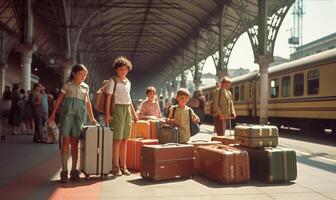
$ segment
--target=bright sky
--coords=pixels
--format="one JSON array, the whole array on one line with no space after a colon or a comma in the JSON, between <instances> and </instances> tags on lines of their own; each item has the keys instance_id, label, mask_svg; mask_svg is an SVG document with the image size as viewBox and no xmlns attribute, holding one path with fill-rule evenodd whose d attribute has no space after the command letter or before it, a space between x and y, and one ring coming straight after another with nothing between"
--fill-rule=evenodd
<instances>
[{"instance_id":1,"label":"bright sky","mask_svg":"<svg viewBox=\"0 0 336 200\"><path fill-rule=\"evenodd\" d=\"M303 0L303 7L304 11L303 20L303 44L305 44L320 38L336 32L336 0ZM247 34L243 34L237 41L233 50L229 61L228 68L248 68L253 71L253 70L258 69L258 65L254 64L253 51L249 40ZM275 46L274 51L274 56L280 56L285 58L289 58L290 52L290 48L288 44L288 39L290 36L290 30L293 25L293 19L292 10L289 10L281 26L277 37ZM209 57L206 62L202 73L211 73L216 74L216 70L211 57Z\"/></svg>"}]
</instances>

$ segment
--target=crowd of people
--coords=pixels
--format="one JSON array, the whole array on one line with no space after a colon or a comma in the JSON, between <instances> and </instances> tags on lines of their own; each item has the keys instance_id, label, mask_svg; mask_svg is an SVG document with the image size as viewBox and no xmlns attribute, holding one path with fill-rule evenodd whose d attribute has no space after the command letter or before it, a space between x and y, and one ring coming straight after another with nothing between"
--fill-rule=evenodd
<instances>
[{"instance_id":1,"label":"crowd of people","mask_svg":"<svg viewBox=\"0 0 336 200\"><path fill-rule=\"evenodd\" d=\"M1 101L2 116L8 118L8 122L13 128L13 134L34 134L33 142L39 142L43 141L43 128L46 123L50 123L56 121L59 125L60 135L62 139L61 157L62 165L62 170L60 176L62 182L69 182L67 161L69 148L71 146L72 166L70 173L70 180L78 180L80 172L76 169L78 158L78 143L82 128L88 116L92 124L98 124L94 116L89 94L89 86L84 82L89 72L85 66L81 64L76 64L72 68L69 78L63 85L55 100L56 95L48 92L42 84L38 83L34 84L33 90L27 93L16 85L14 86L12 91L6 90ZM136 122L140 119L160 119L167 118L166 123L178 127L179 131L179 141L182 143L187 143L191 136L191 131L190 122L197 123L203 123L205 114L205 100L201 90L195 90L192 96L187 89L183 88L178 89L176 97L170 102L161 96L158 98L156 90L153 86L148 87L145 93L147 97L141 104L137 112L133 105L130 93L131 87L131 82L127 79L127 75L132 69L132 64L126 57L118 57L114 62L112 67L117 75L110 79L106 89L106 96L104 122L113 128L113 174L118 176L130 174L126 165L126 139L130 138L131 125L132 121ZM215 122L215 131L222 136L225 129L225 121L230 118L235 118L235 114L232 102L232 96L229 90L230 86L230 80L226 77L221 80L220 85L214 92L213 97L213 115Z\"/></svg>"},{"instance_id":2,"label":"crowd of people","mask_svg":"<svg viewBox=\"0 0 336 200\"><path fill-rule=\"evenodd\" d=\"M14 84L11 91L10 88L6 87L1 100L0 107L0 113L1 118L7 121L8 125L10 125L13 135L24 134L30 135L34 135L33 142L43 142L45 139L45 134L44 130L49 114L49 110L52 109L54 101L54 97L57 91L53 93L45 88L41 83L35 83L32 91L25 91L24 89L20 88L18 84ZM5 140L6 137L4 133L2 135L2 140Z\"/></svg>"}]
</instances>

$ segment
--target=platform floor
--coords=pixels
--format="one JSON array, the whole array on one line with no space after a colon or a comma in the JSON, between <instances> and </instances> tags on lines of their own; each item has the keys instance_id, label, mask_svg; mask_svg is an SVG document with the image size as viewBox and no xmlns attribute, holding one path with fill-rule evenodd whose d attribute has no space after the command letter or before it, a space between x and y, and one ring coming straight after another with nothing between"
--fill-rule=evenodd
<instances>
[{"instance_id":1,"label":"platform floor","mask_svg":"<svg viewBox=\"0 0 336 200\"><path fill-rule=\"evenodd\" d=\"M133 199L142 200L172 200L181 199L186 200L190 199L195 200L221 200L225 199L236 200L254 199L263 200L273 199L282 200L309 200L314 199L319 200L336 199L336 148L334 144L318 144L301 140L296 140L283 137L280 138L280 146L292 147L297 150L298 170L298 179L292 182L283 184L267 184L251 180L247 184L231 185L227 185L219 184L198 176L196 176L192 179L160 182L152 182L142 179L138 172L128 176L115 177L111 176L103 182L99 177L74 183L63 184L59 182L60 162L60 154L57 144L40 144L32 143L32 136L24 135L8 135L6 142L0 142L0 199L8 200L13 199L111 199L116 200L120 199L125 200ZM203 139L207 140L211 139L213 127L206 125L202 125L200 134L196 135L193 139ZM0 132L7 131L6 127L1 126Z\"/></svg>"}]
</instances>

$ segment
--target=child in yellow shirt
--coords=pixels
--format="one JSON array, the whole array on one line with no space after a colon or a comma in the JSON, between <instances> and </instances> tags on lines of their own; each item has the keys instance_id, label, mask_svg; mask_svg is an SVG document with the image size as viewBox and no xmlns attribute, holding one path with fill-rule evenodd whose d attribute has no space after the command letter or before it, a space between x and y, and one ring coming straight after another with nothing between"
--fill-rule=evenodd
<instances>
[{"instance_id":1,"label":"child in yellow shirt","mask_svg":"<svg viewBox=\"0 0 336 200\"><path fill-rule=\"evenodd\" d=\"M200 121L199 117L195 114L191 108L186 105L190 97L190 94L188 90L184 88L180 88L177 92L176 101L177 99L178 105L173 106L170 108L168 117L167 122L178 127L179 131L179 143L187 143L190 138L191 135L190 130L190 116L189 112L191 112L191 118L192 122L197 123Z\"/></svg>"}]
</instances>

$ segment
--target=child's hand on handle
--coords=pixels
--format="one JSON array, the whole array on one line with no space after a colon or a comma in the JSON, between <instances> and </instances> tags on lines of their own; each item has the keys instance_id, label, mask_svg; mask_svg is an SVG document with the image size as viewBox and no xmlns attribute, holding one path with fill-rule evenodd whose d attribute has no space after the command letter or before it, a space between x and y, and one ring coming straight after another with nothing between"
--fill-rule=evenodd
<instances>
[{"instance_id":1,"label":"child's hand on handle","mask_svg":"<svg viewBox=\"0 0 336 200\"><path fill-rule=\"evenodd\" d=\"M200 121L201 120L197 117L193 117L195 118L192 118L192 122L195 123L199 123Z\"/></svg>"},{"instance_id":2,"label":"child's hand on handle","mask_svg":"<svg viewBox=\"0 0 336 200\"><path fill-rule=\"evenodd\" d=\"M99 124L94 117L92 120L91 118L91 123L97 126L99 126Z\"/></svg>"},{"instance_id":3,"label":"child's hand on handle","mask_svg":"<svg viewBox=\"0 0 336 200\"><path fill-rule=\"evenodd\" d=\"M135 114L133 117L133 121L136 123L139 119L137 115Z\"/></svg>"},{"instance_id":4,"label":"child's hand on handle","mask_svg":"<svg viewBox=\"0 0 336 200\"><path fill-rule=\"evenodd\" d=\"M105 122L106 124L110 124L110 123L112 120L113 119L111 115L109 114L105 114Z\"/></svg>"},{"instance_id":5,"label":"child's hand on handle","mask_svg":"<svg viewBox=\"0 0 336 200\"><path fill-rule=\"evenodd\" d=\"M54 113L53 115L52 113L48 119L48 123L49 125L53 122L54 122L55 117Z\"/></svg>"}]
</instances>

